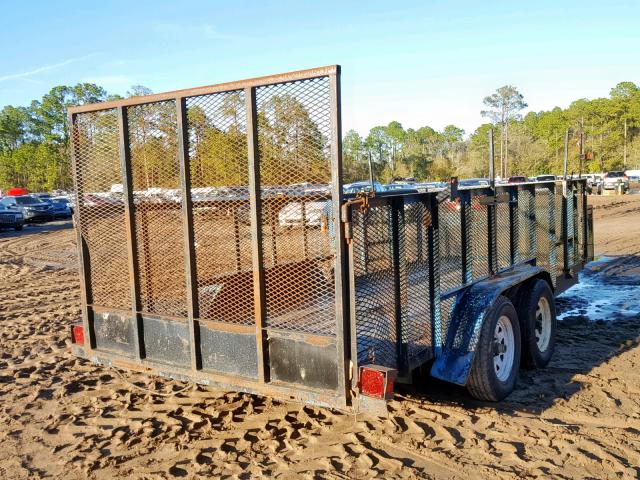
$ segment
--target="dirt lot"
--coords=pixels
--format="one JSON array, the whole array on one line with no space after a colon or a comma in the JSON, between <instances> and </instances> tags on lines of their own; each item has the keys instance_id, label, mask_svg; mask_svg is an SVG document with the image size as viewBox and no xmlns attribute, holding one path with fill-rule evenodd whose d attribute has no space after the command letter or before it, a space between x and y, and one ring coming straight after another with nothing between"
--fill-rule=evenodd
<instances>
[{"instance_id":1,"label":"dirt lot","mask_svg":"<svg viewBox=\"0 0 640 480\"><path fill-rule=\"evenodd\" d=\"M75 265L73 233L67 222L27 228L20 236L8 231L0 234L0 478L165 478L207 475L244 478L266 476L294 478L639 478L640 469L640 319L636 313L640 296L640 196L594 198L596 225L596 253L623 256L597 265L588 273L594 288L560 300L560 307L573 312L559 325L557 352L547 370L522 373L516 392L499 405L473 401L460 389L431 380L415 389L403 391L390 406L390 417L384 420L283 403L259 397L196 387L174 396L153 396L132 387L113 370L73 358L67 345L68 326L80 317L79 286ZM631 291L623 300L608 302L607 319L590 322L586 317L601 285L619 286ZM185 387L181 383L127 373L127 380L149 389L167 392Z\"/></svg>"}]
</instances>

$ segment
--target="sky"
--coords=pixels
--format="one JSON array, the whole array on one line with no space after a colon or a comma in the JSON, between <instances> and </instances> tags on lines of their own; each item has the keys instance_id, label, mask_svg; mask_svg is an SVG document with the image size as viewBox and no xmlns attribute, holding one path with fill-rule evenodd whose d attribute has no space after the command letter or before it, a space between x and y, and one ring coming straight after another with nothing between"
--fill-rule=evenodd
<instances>
[{"instance_id":1,"label":"sky","mask_svg":"<svg viewBox=\"0 0 640 480\"><path fill-rule=\"evenodd\" d=\"M640 1L429 1L241 1L109 1L97 2L0 0L0 105L27 105L56 86L90 82L103 86L109 93L125 94L132 85L143 85L157 92L211 84L331 64L342 65L343 132L352 128L365 135L371 127L397 120L406 128L461 126L469 135L484 121L482 99L504 84L515 85L525 97L529 111L547 110L557 106L566 107L575 99L604 97L620 81L640 82Z\"/></svg>"}]
</instances>

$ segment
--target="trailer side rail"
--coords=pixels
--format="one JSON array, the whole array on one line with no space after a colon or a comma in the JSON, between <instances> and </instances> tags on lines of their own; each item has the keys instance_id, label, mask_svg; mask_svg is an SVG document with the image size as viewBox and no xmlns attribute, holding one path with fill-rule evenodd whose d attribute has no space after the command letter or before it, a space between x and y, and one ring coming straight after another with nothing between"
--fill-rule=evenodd
<instances>
[{"instance_id":1,"label":"trailer side rail","mask_svg":"<svg viewBox=\"0 0 640 480\"><path fill-rule=\"evenodd\" d=\"M69 112L72 140L83 302L84 355L97 361L114 362L202 382L242 385L244 390L268 392L336 406L346 406L350 387L347 368L349 330L343 312L345 255L342 238L332 226L341 224L342 185L341 180L340 67L332 66L249 80L71 108Z\"/></svg>"}]
</instances>

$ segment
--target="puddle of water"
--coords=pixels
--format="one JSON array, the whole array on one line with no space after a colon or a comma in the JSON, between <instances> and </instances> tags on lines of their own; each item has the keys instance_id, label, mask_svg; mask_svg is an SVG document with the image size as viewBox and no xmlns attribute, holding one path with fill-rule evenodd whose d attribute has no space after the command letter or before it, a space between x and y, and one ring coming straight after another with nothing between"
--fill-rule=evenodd
<instances>
[{"instance_id":1,"label":"puddle of water","mask_svg":"<svg viewBox=\"0 0 640 480\"><path fill-rule=\"evenodd\" d=\"M640 318L640 275L629 275L621 257L609 257L603 256L589 264L579 275L579 283L557 297L558 320L572 320L607 321L624 318L635 317ZM618 267L621 271L617 271Z\"/></svg>"}]
</instances>

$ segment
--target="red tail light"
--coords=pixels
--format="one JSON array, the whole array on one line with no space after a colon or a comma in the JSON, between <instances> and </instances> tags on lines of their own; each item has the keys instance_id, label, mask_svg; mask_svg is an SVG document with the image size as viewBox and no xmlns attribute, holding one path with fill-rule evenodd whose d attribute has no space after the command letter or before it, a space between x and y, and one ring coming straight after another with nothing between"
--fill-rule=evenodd
<instances>
[{"instance_id":1,"label":"red tail light","mask_svg":"<svg viewBox=\"0 0 640 480\"><path fill-rule=\"evenodd\" d=\"M72 343L80 345L84 345L84 329L82 325L75 325L73 326L72 327Z\"/></svg>"},{"instance_id":2,"label":"red tail light","mask_svg":"<svg viewBox=\"0 0 640 480\"><path fill-rule=\"evenodd\" d=\"M397 374L396 370L390 368L373 365L360 366L359 379L360 377L360 390L362 394L375 398L389 400L393 399L394 382Z\"/></svg>"}]
</instances>

